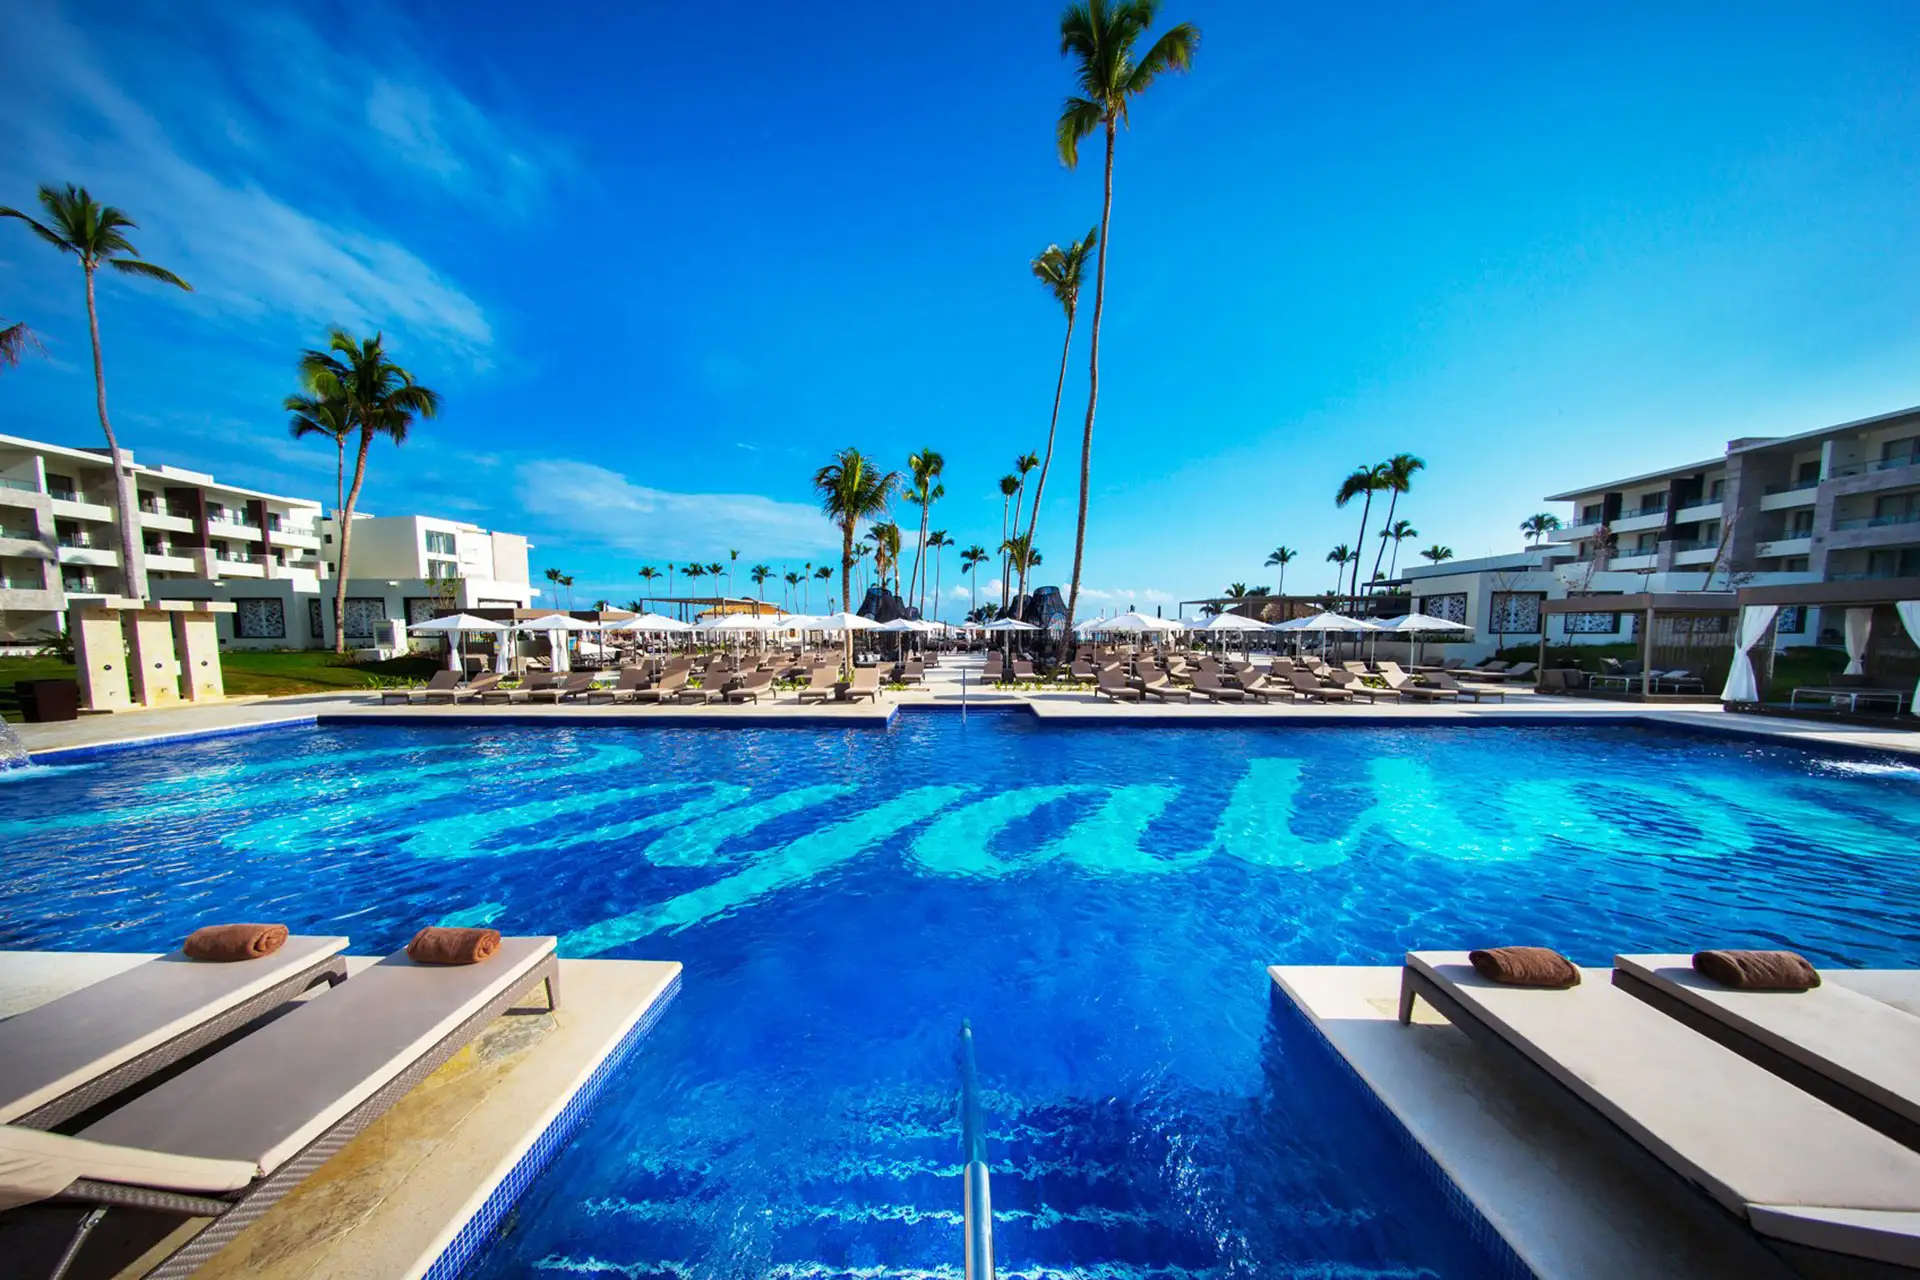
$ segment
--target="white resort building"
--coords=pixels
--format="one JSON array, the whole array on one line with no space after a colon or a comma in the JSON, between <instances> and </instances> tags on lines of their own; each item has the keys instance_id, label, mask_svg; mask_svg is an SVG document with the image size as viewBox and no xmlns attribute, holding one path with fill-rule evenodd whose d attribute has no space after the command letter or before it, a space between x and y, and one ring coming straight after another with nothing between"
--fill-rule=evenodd
<instances>
[{"instance_id":1,"label":"white resort building","mask_svg":"<svg viewBox=\"0 0 1920 1280\"><path fill-rule=\"evenodd\" d=\"M218 620L222 642L234 648L330 648L339 541L336 523L316 500L269 494L220 482L204 473L140 463L124 449L138 523L136 576L143 574L151 598L231 601L237 611ZM37 645L58 635L69 603L130 594L114 520L112 469L102 449L73 448L0 435L0 645ZM529 607L532 597L525 538L434 517L355 515L345 619L349 644L370 644L378 620L419 621L445 608Z\"/></svg>"}]
</instances>

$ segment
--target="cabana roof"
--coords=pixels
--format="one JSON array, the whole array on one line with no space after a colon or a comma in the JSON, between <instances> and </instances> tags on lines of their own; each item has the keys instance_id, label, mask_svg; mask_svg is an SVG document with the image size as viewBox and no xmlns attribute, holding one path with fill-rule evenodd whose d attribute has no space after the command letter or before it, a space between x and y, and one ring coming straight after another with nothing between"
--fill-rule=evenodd
<instances>
[{"instance_id":1,"label":"cabana roof","mask_svg":"<svg viewBox=\"0 0 1920 1280\"><path fill-rule=\"evenodd\" d=\"M1906 577L1757 586L1741 589L1737 598L1741 605L1769 605L1814 607L1887 604L1920 599L1920 578Z\"/></svg>"}]
</instances>

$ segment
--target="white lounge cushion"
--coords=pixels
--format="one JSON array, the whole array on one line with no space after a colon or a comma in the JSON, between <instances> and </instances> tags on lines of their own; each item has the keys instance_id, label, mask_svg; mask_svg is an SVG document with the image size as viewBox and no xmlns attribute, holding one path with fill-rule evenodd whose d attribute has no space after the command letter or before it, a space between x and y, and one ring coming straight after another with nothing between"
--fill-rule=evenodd
<instances>
[{"instance_id":1,"label":"white lounge cushion","mask_svg":"<svg viewBox=\"0 0 1920 1280\"><path fill-rule=\"evenodd\" d=\"M114 1145L14 1126L0 1126L0 1211L49 1198L82 1178L112 1183L206 1195L216 1195L241 1190L259 1176L258 1168L250 1162L190 1157Z\"/></svg>"},{"instance_id":2,"label":"white lounge cushion","mask_svg":"<svg viewBox=\"0 0 1920 1280\"><path fill-rule=\"evenodd\" d=\"M426 1054L429 1049L502 992L525 993L530 970L556 947L553 937L506 938L489 961L467 966L416 966L402 951L356 973L350 981L271 1023L105 1116L81 1135L97 1141L251 1163L271 1173Z\"/></svg>"},{"instance_id":3,"label":"white lounge cushion","mask_svg":"<svg viewBox=\"0 0 1920 1280\"><path fill-rule=\"evenodd\" d=\"M269 957L225 963L193 961L178 952L156 958L0 1022L0 1122L12 1121L261 994L323 960L344 950L349 941L344 937L294 936Z\"/></svg>"},{"instance_id":4,"label":"white lounge cushion","mask_svg":"<svg viewBox=\"0 0 1920 1280\"><path fill-rule=\"evenodd\" d=\"M1920 1156L1612 985L1608 969L1587 969L1581 986L1562 991L1498 986L1477 975L1464 952L1409 952L1406 963L1428 976L1512 1045L1668 1165L1741 1217L1754 1205L1920 1212Z\"/></svg>"},{"instance_id":5,"label":"white lounge cushion","mask_svg":"<svg viewBox=\"0 0 1920 1280\"><path fill-rule=\"evenodd\" d=\"M1920 1268L1920 1213L1873 1210L1833 1209L1781 1206L1755 1206L1751 1211L1752 1224L1764 1234L1786 1241L1834 1252L1846 1253L1910 1268Z\"/></svg>"},{"instance_id":6,"label":"white lounge cushion","mask_svg":"<svg viewBox=\"0 0 1920 1280\"><path fill-rule=\"evenodd\" d=\"M1920 1123L1920 1018L1831 981L1805 992L1728 989L1694 972L1688 955L1616 955L1615 968L1738 1030L1796 1062L1913 1121Z\"/></svg>"}]
</instances>

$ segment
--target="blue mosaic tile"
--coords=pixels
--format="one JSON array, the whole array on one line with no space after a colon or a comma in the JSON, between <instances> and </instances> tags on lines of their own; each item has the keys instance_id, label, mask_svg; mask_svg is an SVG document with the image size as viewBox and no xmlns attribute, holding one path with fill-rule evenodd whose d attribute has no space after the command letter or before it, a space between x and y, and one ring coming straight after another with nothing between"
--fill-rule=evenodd
<instances>
[{"instance_id":1,"label":"blue mosaic tile","mask_svg":"<svg viewBox=\"0 0 1920 1280\"><path fill-rule=\"evenodd\" d=\"M319 717L309 715L262 723L231 726L147 737L134 740L35 751L31 753L32 762L39 764L57 764L76 763L131 750L165 745L271 732L279 730L312 728L319 722Z\"/></svg>"},{"instance_id":2,"label":"blue mosaic tile","mask_svg":"<svg viewBox=\"0 0 1920 1280\"><path fill-rule=\"evenodd\" d=\"M625 1065L682 989L681 977L677 973L670 985L597 1067L556 1117L426 1271L423 1280L456 1280L485 1250L520 1197L568 1141L604 1093L612 1077Z\"/></svg>"}]
</instances>

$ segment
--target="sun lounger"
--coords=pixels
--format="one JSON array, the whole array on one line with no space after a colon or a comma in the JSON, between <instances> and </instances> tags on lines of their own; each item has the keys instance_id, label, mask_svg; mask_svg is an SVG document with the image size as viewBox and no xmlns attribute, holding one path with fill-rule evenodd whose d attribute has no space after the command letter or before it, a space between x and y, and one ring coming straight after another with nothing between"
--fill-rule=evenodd
<instances>
[{"instance_id":1,"label":"sun lounger","mask_svg":"<svg viewBox=\"0 0 1920 1280\"><path fill-rule=\"evenodd\" d=\"M584 697L593 690L595 682L594 672L570 672L565 681L555 685L529 691L523 701L530 703L558 703Z\"/></svg>"},{"instance_id":2,"label":"sun lounger","mask_svg":"<svg viewBox=\"0 0 1920 1280\"><path fill-rule=\"evenodd\" d=\"M1678 669L1655 674L1652 678L1653 692L1666 691L1676 693L1704 693L1706 687L1704 681L1686 669Z\"/></svg>"},{"instance_id":3,"label":"sun lounger","mask_svg":"<svg viewBox=\"0 0 1920 1280\"><path fill-rule=\"evenodd\" d=\"M809 674L807 686L797 692L797 700L803 703L810 701L826 701L835 697L838 678L838 668L830 665L823 665L812 668Z\"/></svg>"},{"instance_id":4,"label":"sun lounger","mask_svg":"<svg viewBox=\"0 0 1920 1280\"><path fill-rule=\"evenodd\" d=\"M1012 665L1013 675L1014 680L1033 680L1037 678L1033 664L1030 660L1022 658L1015 658Z\"/></svg>"},{"instance_id":5,"label":"sun lounger","mask_svg":"<svg viewBox=\"0 0 1920 1280\"><path fill-rule=\"evenodd\" d=\"M1833 981L1803 992L1744 990L1724 987L1694 972L1689 955L1616 955L1613 979L1615 985L1906 1146L1920 1149L1920 1018Z\"/></svg>"},{"instance_id":6,"label":"sun lounger","mask_svg":"<svg viewBox=\"0 0 1920 1280\"><path fill-rule=\"evenodd\" d=\"M1265 703L1280 699L1290 702L1294 700L1294 692L1290 684L1277 683L1267 676L1256 671L1242 678L1241 691L1257 701Z\"/></svg>"},{"instance_id":7,"label":"sun lounger","mask_svg":"<svg viewBox=\"0 0 1920 1280\"><path fill-rule=\"evenodd\" d=\"M734 681L734 676L714 665L702 677L701 687L683 686L673 695L674 701L685 704L717 702L723 702L729 689Z\"/></svg>"},{"instance_id":8,"label":"sun lounger","mask_svg":"<svg viewBox=\"0 0 1920 1280\"><path fill-rule=\"evenodd\" d=\"M1226 687L1220 680L1216 670L1210 673L1204 666L1194 673L1192 691L1205 697L1211 702L1244 702L1248 695L1242 689Z\"/></svg>"},{"instance_id":9,"label":"sun lounger","mask_svg":"<svg viewBox=\"0 0 1920 1280\"><path fill-rule=\"evenodd\" d=\"M589 705L600 703L617 703L630 700L645 688L649 675L646 665L622 667L614 686L590 688L585 698Z\"/></svg>"},{"instance_id":10,"label":"sun lounger","mask_svg":"<svg viewBox=\"0 0 1920 1280\"><path fill-rule=\"evenodd\" d=\"M856 667L844 695L844 700L851 701L864 697L877 702L880 673L878 667Z\"/></svg>"},{"instance_id":11,"label":"sun lounger","mask_svg":"<svg viewBox=\"0 0 1920 1280\"><path fill-rule=\"evenodd\" d=\"M1845 1266L1863 1259L1910 1269L1920 1267L1920 1152L1913 1152L1609 983L1604 971L1589 971L1581 985L1563 990L1501 986L1479 977L1463 952L1419 952L1406 955L1399 1019L1407 1023L1416 997L1424 999L1464 1033L1562 1102L1594 1133L1642 1168L1663 1170L1718 1205L1780 1255ZM1838 1274L1899 1275L1884 1268Z\"/></svg>"},{"instance_id":12,"label":"sun lounger","mask_svg":"<svg viewBox=\"0 0 1920 1280\"><path fill-rule=\"evenodd\" d=\"M508 938L485 963L460 966L418 965L400 952L362 971L342 987L295 1009L120 1107L72 1137L0 1128L0 1196L15 1201L47 1198L104 1209L119 1207L212 1221L147 1274L150 1280L186 1277L502 1014L516 1007L535 986L545 985L547 1008L557 1007L558 973L552 937ZM91 1214L80 1227L82 1238L98 1219Z\"/></svg>"},{"instance_id":13,"label":"sun lounger","mask_svg":"<svg viewBox=\"0 0 1920 1280\"><path fill-rule=\"evenodd\" d=\"M1296 696L1322 702L1350 702L1354 696L1345 689L1323 685L1315 676L1295 668L1289 678L1291 690Z\"/></svg>"},{"instance_id":14,"label":"sun lounger","mask_svg":"<svg viewBox=\"0 0 1920 1280\"><path fill-rule=\"evenodd\" d=\"M486 692L500 684L504 676L490 672L481 674L468 682L457 686L449 691L429 691L423 694L421 702L428 705L445 704L451 705L480 700Z\"/></svg>"},{"instance_id":15,"label":"sun lounger","mask_svg":"<svg viewBox=\"0 0 1920 1280\"><path fill-rule=\"evenodd\" d=\"M1101 668L1097 676L1095 692L1096 697L1104 695L1115 701L1144 701L1143 692L1130 686L1119 667L1115 665Z\"/></svg>"},{"instance_id":16,"label":"sun lounger","mask_svg":"<svg viewBox=\"0 0 1920 1280\"><path fill-rule=\"evenodd\" d=\"M634 691L630 696L635 703L647 702L662 703L676 696L687 684L690 668L669 667L661 676L658 682L651 687Z\"/></svg>"},{"instance_id":17,"label":"sun lounger","mask_svg":"<svg viewBox=\"0 0 1920 1280\"><path fill-rule=\"evenodd\" d=\"M1465 676L1481 676L1500 673L1512 665L1509 661L1497 660L1490 660L1481 663L1471 668L1463 667L1454 669L1454 674Z\"/></svg>"},{"instance_id":18,"label":"sun lounger","mask_svg":"<svg viewBox=\"0 0 1920 1280\"><path fill-rule=\"evenodd\" d=\"M1525 661L1500 670L1486 670L1475 672L1461 672L1462 675L1471 675L1478 679L1493 681L1502 684L1510 680L1523 680L1531 677L1537 669L1537 663Z\"/></svg>"},{"instance_id":19,"label":"sun lounger","mask_svg":"<svg viewBox=\"0 0 1920 1280\"><path fill-rule=\"evenodd\" d=\"M462 673L449 669L437 670L423 688L386 689L382 691L380 699L382 706L397 703L412 704L416 698L438 693L451 693L460 683Z\"/></svg>"},{"instance_id":20,"label":"sun lounger","mask_svg":"<svg viewBox=\"0 0 1920 1280\"><path fill-rule=\"evenodd\" d=\"M1190 689L1174 685L1166 673L1156 667L1149 665L1142 668L1140 690L1143 695L1165 701L1176 698L1183 701L1190 701L1192 696Z\"/></svg>"},{"instance_id":21,"label":"sun lounger","mask_svg":"<svg viewBox=\"0 0 1920 1280\"><path fill-rule=\"evenodd\" d=\"M761 693L772 695L774 675L770 670L762 669L743 678L737 685L725 691L724 699L727 703L744 702L750 700L757 703Z\"/></svg>"},{"instance_id":22,"label":"sun lounger","mask_svg":"<svg viewBox=\"0 0 1920 1280\"><path fill-rule=\"evenodd\" d=\"M0 1122L39 1130L60 1124L275 1009L319 982L338 983L346 978L344 937L295 935L268 957L224 963L193 961L178 951L146 962L0 1022Z\"/></svg>"},{"instance_id":23,"label":"sun lounger","mask_svg":"<svg viewBox=\"0 0 1920 1280\"><path fill-rule=\"evenodd\" d=\"M1413 678L1397 667L1387 671L1383 666L1382 676L1391 691L1402 701L1433 702L1447 700L1457 701L1461 695L1459 688L1444 688L1416 683Z\"/></svg>"},{"instance_id":24,"label":"sun lounger","mask_svg":"<svg viewBox=\"0 0 1920 1280\"><path fill-rule=\"evenodd\" d=\"M528 700L533 694L553 688L557 683L557 678L551 671L529 671L518 689L508 690L495 687L481 693L480 700L483 704L506 703Z\"/></svg>"},{"instance_id":25,"label":"sun lounger","mask_svg":"<svg viewBox=\"0 0 1920 1280\"><path fill-rule=\"evenodd\" d=\"M1450 674L1443 672L1429 673L1427 678L1429 685L1433 688L1449 692L1460 698L1478 702L1491 698L1504 702L1505 690L1493 687L1461 685Z\"/></svg>"}]
</instances>

